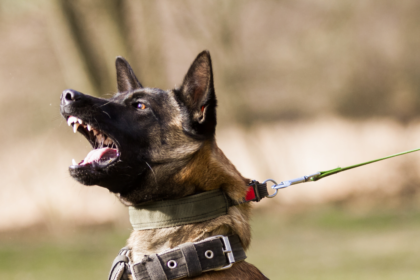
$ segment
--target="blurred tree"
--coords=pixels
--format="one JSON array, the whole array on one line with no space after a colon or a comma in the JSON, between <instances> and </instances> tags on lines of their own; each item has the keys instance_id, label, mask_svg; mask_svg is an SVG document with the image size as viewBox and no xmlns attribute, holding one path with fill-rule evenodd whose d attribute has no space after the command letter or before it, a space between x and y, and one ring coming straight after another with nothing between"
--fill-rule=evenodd
<instances>
[{"instance_id":1,"label":"blurred tree","mask_svg":"<svg viewBox=\"0 0 420 280\"><path fill-rule=\"evenodd\" d=\"M111 93L115 87L114 80L110 78L114 76L114 71L113 63L108 62L118 54L127 54L124 42L126 42L125 36L127 33L122 15L124 6L124 1L120 0L99 1L91 0L84 1L78 0L70 1L62 0L57 0L63 12L64 18L68 25L71 32L72 39L76 44L86 64L96 94L103 95L107 93Z\"/></svg>"},{"instance_id":2,"label":"blurred tree","mask_svg":"<svg viewBox=\"0 0 420 280\"><path fill-rule=\"evenodd\" d=\"M126 29L129 33L126 43L129 45L131 55L130 60L133 64L138 66L135 71L141 82L144 86L166 88L167 86L167 64L163 49L172 48L164 38L166 30L164 29L162 21L162 6L168 2L162 1L127 1L127 11L126 15L129 19L124 22L130 26Z\"/></svg>"},{"instance_id":3,"label":"blurred tree","mask_svg":"<svg viewBox=\"0 0 420 280\"><path fill-rule=\"evenodd\" d=\"M137 2L122 0L101 1L97 0L76 0L72 1L60 0L51 0L59 10L56 16L64 23L60 26L62 32L68 34L64 44L74 45L80 60L71 63L75 69L84 68L91 85L92 95L108 96L116 91L114 57L123 56L130 62L135 69L137 64L141 64L143 71L135 71L141 80L146 79L148 83L153 85L165 82L165 67L160 45L160 33L158 24L159 13L157 9L157 3L153 1L143 1ZM54 41L63 40L62 36L58 36L56 31L52 37ZM60 56L66 56L67 52L58 50ZM53 21L52 26L57 24Z\"/></svg>"},{"instance_id":4,"label":"blurred tree","mask_svg":"<svg viewBox=\"0 0 420 280\"><path fill-rule=\"evenodd\" d=\"M93 0L49 0L60 10L48 14L53 36L52 40L66 80L72 80L72 87L79 82L87 88L86 92L104 96L115 91L114 56L121 55L126 57L145 86L168 88L168 74L181 69L173 65L182 60L173 58L175 53L191 57L203 49L210 49L214 62L216 87L221 106L219 114L221 120L232 120L249 127L256 123L309 118L325 113L335 113L352 118L367 118L377 116L387 116L406 122L416 118L420 109L420 56L417 51L420 46L420 40L417 35L420 27L419 6L415 1L399 2L371 0L367 1L346 1L339 3L328 1L323 4L304 1L268 1L263 5L249 1L225 0L199 1L181 0L174 2L167 1ZM175 73L179 77L185 73Z\"/></svg>"}]
</instances>

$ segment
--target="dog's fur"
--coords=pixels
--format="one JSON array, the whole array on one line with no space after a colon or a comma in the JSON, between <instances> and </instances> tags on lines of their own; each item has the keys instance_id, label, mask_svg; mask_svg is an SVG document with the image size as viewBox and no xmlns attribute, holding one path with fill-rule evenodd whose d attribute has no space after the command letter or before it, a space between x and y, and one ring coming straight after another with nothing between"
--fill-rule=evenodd
<instances>
[{"instance_id":1,"label":"dog's fur","mask_svg":"<svg viewBox=\"0 0 420 280\"><path fill-rule=\"evenodd\" d=\"M221 188L233 200L241 201L246 193L249 180L243 177L218 147L215 140L216 114L216 102L211 61L209 53L205 51L198 55L188 71L180 88L166 91L154 88L144 88L138 80L129 64L121 56L116 59L118 93L108 100L93 97L71 90L64 91L61 100L61 113L67 119L73 115L114 141L118 149L118 156L106 162L101 161L70 166L70 173L75 179L86 185L97 185L107 188L118 196L125 205L133 205L151 201L179 198L198 193ZM243 204L239 206L230 207L228 214L205 222L167 228L137 231L133 231L128 241L128 246L132 248L131 260L137 263L146 255L160 252L186 242L195 242L214 235L223 235L238 234L245 249L249 247L251 237L249 224L250 204ZM244 261L235 264L228 270L205 273L195 279L267 279L252 265ZM81 125L78 130L89 140L94 148L98 146L97 138Z\"/></svg>"}]
</instances>

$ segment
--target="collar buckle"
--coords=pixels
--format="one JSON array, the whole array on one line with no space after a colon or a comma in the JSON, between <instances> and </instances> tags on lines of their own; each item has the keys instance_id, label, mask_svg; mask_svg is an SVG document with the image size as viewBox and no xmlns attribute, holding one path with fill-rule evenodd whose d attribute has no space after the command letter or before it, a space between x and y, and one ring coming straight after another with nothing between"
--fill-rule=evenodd
<instances>
[{"instance_id":1,"label":"collar buckle","mask_svg":"<svg viewBox=\"0 0 420 280\"><path fill-rule=\"evenodd\" d=\"M222 267L217 269L213 269L216 271L223 270L230 268L235 262L235 260L230 242L228 236L218 235L204 239L203 241L213 240L215 239L219 239L222 241L223 245L222 249L224 254L226 254L228 261L228 265Z\"/></svg>"}]
</instances>

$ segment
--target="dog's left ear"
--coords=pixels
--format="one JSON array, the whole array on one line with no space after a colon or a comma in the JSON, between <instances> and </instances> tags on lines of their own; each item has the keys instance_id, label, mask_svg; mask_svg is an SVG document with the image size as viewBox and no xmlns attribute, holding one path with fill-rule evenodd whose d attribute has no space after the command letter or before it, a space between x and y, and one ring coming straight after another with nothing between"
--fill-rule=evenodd
<instances>
[{"instance_id":1,"label":"dog's left ear","mask_svg":"<svg viewBox=\"0 0 420 280\"><path fill-rule=\"evenodd\" d=\"M182 99L188 110L192 129L195 134L206 136L211 136L215 134L216 120L216 108L217 102L214 89L212 67L210 55L209 51L202 51L197 57L190 67L184 79L181 90Z\"/></svg>"},{"instance_id":2,"label":"dog's left ear","mask_svg":"<svg viewBox=\"0 0 420 280\"><path fill-rule=\"evenodd\" d=\"M118 56L115 63L116 67L117 77L118 92L122 92L134 90L143 87L135 75L134 72L128 62L122 57Z\"/></svg>"}]
</instances>

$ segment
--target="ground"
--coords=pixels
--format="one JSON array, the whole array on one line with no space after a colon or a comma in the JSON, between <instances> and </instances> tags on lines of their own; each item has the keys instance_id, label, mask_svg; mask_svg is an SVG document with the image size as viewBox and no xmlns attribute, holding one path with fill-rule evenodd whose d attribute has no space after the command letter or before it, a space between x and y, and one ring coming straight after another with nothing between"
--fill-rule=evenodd
<instances>
[{"instance_id":1,"label":"ground","mask_svg":"<svg viewBox=\"0 0 420 280\"><path fill-rule=\"evenodd\" d=\"M410 209L400 210L374 211L368 214L356 214L334 208L322 208L300 214L287 214L279 212L256 212L252 221L253 232L253 243L248 255L248 261L255 264L271 279L344 279L375 280L408 279L419 279L420 243L418 239L420 231L420 211ZM91 227L63 233L52 233L47 230L37 230L26 233L4 233L0 235L0 279L63 279L106 279L112 260L123 245L130 231L129 226L109 226Z\"/></svg>"}]
</instances>

